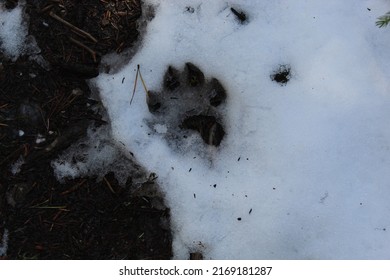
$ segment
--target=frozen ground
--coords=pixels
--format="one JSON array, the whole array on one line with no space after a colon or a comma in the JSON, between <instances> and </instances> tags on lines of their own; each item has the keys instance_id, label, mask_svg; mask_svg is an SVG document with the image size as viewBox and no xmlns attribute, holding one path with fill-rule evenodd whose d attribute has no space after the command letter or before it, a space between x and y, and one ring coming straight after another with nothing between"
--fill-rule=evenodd
<instances>
[{"instance_id":1,"label":"frozen ground","mask_svg":"<svg viewBox=\"0 0 390 280\"><path fill-rule=\"evenodd\" d=\"M111 120L114 138L125 145L148 170L156 173L172 211L175 259L187 258L189 251L201 251L207 259L384 259L390 258L390 132L388 125L390 114L389 76L390 72L389 31L375 27L376 18L390 9L388 1L219 1L145 1L155 8L155 18L148 24L142 47L127 66L117 73L101 75L95 80ZM151 114L148 110L142 86L138 85L133 102L129 105L138 63L149 90L160 91L164 73L170 64L181 70L185 62L192 62L205 72L206 79L218 78L227 90L228 98L219 110L227 134L218 148L206 145L195 132L185 139L176 140L170 135L179 128L171 125L168 116ZM281 65L290 65L292 79L283 87L269 78ZM246 13L247 19L242 25L230 8ZM180 106L174 105L169 110L182 114Z\"/></svg>"},{"instance_id":2,"label":"frozen ground","mask_svg":"<svg viewBox=\"0 0 390 280\"><path fill-rule=\"evenodd\" d=\"M148 24L141 47L130 63L117 73L101 74L93 83L98 87L111 121L112 133L118 144L131 151L141 164L157 175L171 209L175 259L187 259L189 252L199 251L208 259L390 259L390 131L388 127L390 98L390 73L389 30L375 27L375 20L390 9L390 4L386 0L346 1L227 1L173 0L167 1L147 0L155 9L155 16ZM161 91L164 74L169 64L181 70L186 62L192 62L203 71L208 81L216 77L227 91L227 100L215 109L227 133L218 147L206 145L197 133L178 129L174 116L185 117L189 104L187 99L167 104L169 114L151 114L145 102L145 94L139 82L131 107L130 101L138 63L149 90ZM282 65L290 65L291 79L284 87L269 78ZM247 19L242 24L232 12L231 7L246 14ZM198 92L180 87L186 97ZM184 132L188 138L179 138Z\"/></svg>"}]
</instances>

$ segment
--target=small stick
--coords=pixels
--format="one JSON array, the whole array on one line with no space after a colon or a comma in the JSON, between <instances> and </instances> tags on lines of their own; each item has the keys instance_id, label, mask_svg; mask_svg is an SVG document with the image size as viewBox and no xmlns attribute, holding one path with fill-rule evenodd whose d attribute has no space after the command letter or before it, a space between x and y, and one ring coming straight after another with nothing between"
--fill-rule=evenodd
<instances>
[{"instance_id":1,"label":"small stick","mask_svg":"<svg viewBox=\"0 0 390 280\"><path fill-rule=\"evenodd\" d=\"M128 15L128 12L126 11L118 11L117 14L119 16L124 16Z\"/></svg>"},{"instance_id":2,"label":"small stick","mask_svg":"<svg viewBox=\"0 0 390 280\"><path fill-rule=\"evenodd\" d=\"M77 40L71 37L69 37L69 40L79 46L83 48L88 51L91 55L95 63L96 62L97 62L96 56L96 52L94 51L90 48L84 44Z\"/></svg>"},{"instance_id":3,"label":"small stick","mask_svg":"<svg viewBox=\"0 0 390 280\"><path fill-rule=\"evenodd\" d=\"M131 105L134 97L137 83L139 71L139 65L137 65L137 70L135 79L133 91L132 96L130 101L130 105Z\"/></svg>"},{"instance_id":4,"label":"small stick","mask_svg":"<svg viewBox=\"0 0 390 280\"><path fill-rule=\"evenodd\" d=\"M115 23L111 22L110 21L111 26L115 29L119 31L119 29L117 25Z\"/></svg>"},{"instance_id":5,"label":"small stick","mask_svg":"<svg viewBox=\"0 0 390 280\"><path fill-rule=\"evenodd\" d=\"M129 12L130 10L131 12L131 8L127 2L126 0L125 2L124 2Z\"/></svg>"},{"instance_id":6,"label":"small stick","mask_svg":"<svg viewBox=\"0 0 390 280\"><path fill-rule=\"evenodd\" d=\"M149 95L146 85L139 69L139 75L141 79L144 89L146 93L146 95ZM140 66L138 64L137 68L138 66L138 70Z\"/></svg>"},{"instance_id":7,"label":"small stick","mask_svg":"<svg viewBox=\"0 0 390 280\"><path fill-rule=\"evenodd\" d=\"M133 98L135 94L136 87L138 75L139 75L140 78L142 83L147 97L149 98L149 91L148 91L145 83L140 70L140 66L138 63L137 68L136 77L135 79L133 92L132 97L130 101L130 105L131 105Z\"/></svg>"},{"instance_id":8,"label":"small stick","mask_svg":"<svg viewBox=\"0 0 390 280\"><path fill-rule=\"evenodd\" d=\"M50 9L53 8L54 4L50 4L46 6L47 7L42 8L40 12L43 13L44 13Z\"/></svg>"},{"instance_id":9,"label":"small stick","mask_svg":"<svg viewBox=\"0 0 390 280\"><path fill-rule=\"evenodd\" d=\"M52 221L56 221L59 216L64 212L62 211L61 210L61 209L58 211L57 212L52 219Z\"/></svg>"},{"instance_id":10,"label":"small stick","mask_svg":"<svg viewBox=\"0 0 390 280\"><path fill-rule=\"evenodd\" d=\"M66 206L35 206L37 207L32 206L28 208L43 209L66 209Z\"/></svg>"},{"instance_id":11,"label":"small stick","mask_svg":"<svg viewBox=\"0 0 390 280\"><path fill-rule=\"evenodd\" d=\"M242 22L244 22L246 20L246 16L244 12L239 12L235 9L231 7L231 10L236 17Z\"/></svg>"},{"instance_id":12,"label":"small stick","mask_svg":"<svg viewBox=\"0 0 390 280\"><path fill-rule=\"evenodd\" d=\"M115 194L116 193L113 189L111 185L108 180L107 180L105 176L103 178L111 192Z\"/></svg>"},{"instance_id":13,"label":"small stick","mask_svg":"<svg viewBox=\"0 0 390 280\"><path fill-rule=\"evenodd\" d=\"M28 144L24 144L23 146L24 150L23 156L26 157L27 157L27 156L29 152L28 147L29 149Z\"/></svg>"},{"instance_id":14,"label":"small stick","mask_svg":"<svg viewBox=\"0 0 390 280\"><path fill-rule=\"evenodd\" d=\"M23 149L23 147L20 147L14 151L7 156L2 160L0 162L0 166L2 165L8 160L14 156L21 153Z\"/></svg>"},{"instance_id":15,"label":"small stick","mask_svg":"<svg viewBox=\"0 0 390 280\"><path fill-rule=\"evenodd\" d=\"M99 42L98 41L97 39L87 32L84 32L86 31L80 29L67 21L63 19L54 13L55 12L50 11L49 15L53 18L60 22L69 27L79 34L79 35L84 36L88 38L95 43Z\"/></svg>"},{"instance_id":16,"label":"small stick","mask_svg":"<svg viewBox=\"0 0 390 280\"><path fill-rule=\"evenodd\" d=\"M61 195L66 195L75 191L87 181L88 180L84 179L82 181L73 186L67 190L64 191L59 194Z\"/></svg>"}]
</instances>

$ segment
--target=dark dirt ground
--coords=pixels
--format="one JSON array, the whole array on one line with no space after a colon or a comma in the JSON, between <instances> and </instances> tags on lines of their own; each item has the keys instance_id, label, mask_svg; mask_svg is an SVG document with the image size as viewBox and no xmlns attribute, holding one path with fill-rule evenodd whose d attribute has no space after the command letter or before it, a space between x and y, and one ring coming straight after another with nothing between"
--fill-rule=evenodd
<instances>
[{"instance_id":1,"label":"dark dirt ground","mask_svg":"<svg viewBox=\"0 0 390 280\"><path fill-rule=\"evenodd\" d=\"M100 114L90 108L100 105L93 97L85 79L97 76L101 56L113 51L120 52L132 47L139 38L138 21L143 8L139 0L87 0L83 1L69 0L33 0L26 3L25 10L29 17L29 34L35 37L46 65L41 66L29 56L23 56L13 62L0 53L0 243L6 228L9 234L7 255L3 259L171 259L171 234L169 224L169 208L155 206L145 191L143 195L132 193L131 173L125 187L121 187L112 173L106 174L101 183L94 178L78 178L59 183L54 176L50 162L74 142L84 137L88 127L107 125ZM12 165L21 157L26 162L15 176L11 171ZM10 10L18 3L14 0L0 1ZM38 133L46 140L37 144Z\"/></svg>"}]
</instances>

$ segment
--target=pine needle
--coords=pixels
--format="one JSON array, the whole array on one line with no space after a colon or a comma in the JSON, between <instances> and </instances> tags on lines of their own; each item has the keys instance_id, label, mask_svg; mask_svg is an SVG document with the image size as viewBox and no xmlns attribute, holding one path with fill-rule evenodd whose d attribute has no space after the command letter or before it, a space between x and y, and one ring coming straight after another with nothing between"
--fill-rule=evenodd
<instances>
[{"instance_id":1,"label":"pine needle","mask_svg":"<svg viewBox=\"0 0 390 280\"><path fill-rule=\"evenodd\" d=\"M376 25L380 28L382 27L386 27L390 22L390 12L387 12L386 14L378 18L377 23L376 21Z\"/></svg>"},{"instance_id":2,"label":"pine needle","mask_svg":"<svg viewBox=\"0 0 390 280\"><path fill-rule=\"evenodd\" d=\"M143 85L146 95L149 95L149 93L147 89L146 85L141 73L140 69L140 65L138 63L137 68L137 70L135 79L133 91L131 100L130 101L130 105L131 105L135 94L137 82L138 80L138 76L139 76Z\"/></svg>"},{"instance_id":3,"label":"pine needle","mask_svg":"<svg viewBox=\"0 0 390 280\"><path fill-rule=\"evenodd\" d=\"M139 75L141 79L144 89L147 95L148 95L148 91L146 85L142 76L140 70L139 71ZM138 69L139 69L139 65L138 64Z\"/></svg>"},{"instance_id":4,"label":"pine needle","mask_svg":"<svg viewBox=\"0 0 390 280\"><path fill-rule=\"evenodd\" d=\"M138 64L137 69L136 75L135 79L133 91L132 96L130 101L130 105L131 105L135 94L138 77L139 71L139 66Z\"/></svg>"}]
</instances>

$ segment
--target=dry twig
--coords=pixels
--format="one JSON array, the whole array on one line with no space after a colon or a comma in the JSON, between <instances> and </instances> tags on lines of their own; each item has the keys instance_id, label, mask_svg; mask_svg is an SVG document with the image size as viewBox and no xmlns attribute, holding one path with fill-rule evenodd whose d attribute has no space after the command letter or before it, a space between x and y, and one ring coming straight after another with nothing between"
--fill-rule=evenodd
<instances>
[{"instance_id":1,"label":"dry twig","mask_svg":"<svg viewBox=\"0 0 390 280\"><path fill-rule=\"evenodd\" d=\"M106 178L105 175L103 178L107 186L110 190L111 192L115 194L116 193L112 187L110 183Z\"/></svg>"},{"instance_id":2,"label":"dry twig","mask_svg":"<svg viewBox=\"0 0 390 280\"><path fill-rule=\"evenodd\" d=\"M69 37L69 40L75 44L83 48L88 51L91 55L95 63L97 62L96 56L96 52L94 51L90 48L81 42L71 37Z\"/></svg>"},{"instance_id":3,"label":"dry twig","mask_svg":"<svg viewBox=\"0 0 390 280\"><path fill-rule=\"evenodd\" d=\"M95 43L99 42L98 41L97 39L87 32L77 27L65 20L60 17L54 13L55 12L50 11L49 15L53 18L74 30L77 34L81 36L86 37Z\"/></svg>"}]
</instances>

